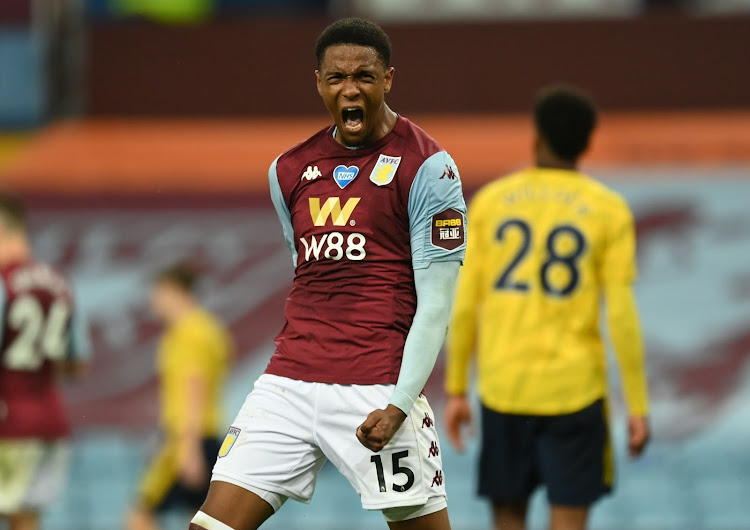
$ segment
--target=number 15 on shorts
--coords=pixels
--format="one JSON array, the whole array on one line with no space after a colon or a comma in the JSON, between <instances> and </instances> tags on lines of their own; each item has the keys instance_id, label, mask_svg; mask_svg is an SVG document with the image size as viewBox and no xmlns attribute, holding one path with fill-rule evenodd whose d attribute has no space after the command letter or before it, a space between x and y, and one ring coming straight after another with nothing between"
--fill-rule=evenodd
<instances>
[{"instance_id":1,"label":"number 15 on shorts","mask_svg":"<svg viewBox=\"0 0 750 530\"><path fill-rule=\"evenodd\" d=\"M390 476L394 479L389 488L396 492L404 492L410 489L415 483L415 476L413 471L409 468L401 464L401 459L408 457L408 450L392 453L391 464L391 471ZM383 493L388 491L389 487L386 481L384 465L381 455L372 455L370 460L375 466L377 475L379 491ZM399 482L395 482L397 477L399 477Z\"/></svg>"}]
</instances>

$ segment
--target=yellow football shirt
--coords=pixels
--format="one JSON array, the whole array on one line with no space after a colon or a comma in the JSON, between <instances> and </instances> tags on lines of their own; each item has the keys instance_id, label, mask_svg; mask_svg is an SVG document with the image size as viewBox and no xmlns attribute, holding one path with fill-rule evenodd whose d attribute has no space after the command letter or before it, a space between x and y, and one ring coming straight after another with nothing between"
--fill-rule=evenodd
<instances>
[{"instance_id":1,"label":"yellow football shirt","mask_svg":"<svg viewBox=\"0 0 750 530\"><path fill-rule=\"evenodd\" d=\"M161 419L162 427L168 435L179 435L185 431L189 416L196 412L188 410L189 404L186 393L192 378L199 377L204 381L205 407L201 429L202 436L213 437L220 435L222 419L221 398L223 384L231 354L231 341L227 332L219 321L206 311L198 309L186 315L174 324L165 332L160 344L157 363L161 386Z\"/></svg>"},{"instance_id":2,"label":"yellow football shirt","mask_svg":"<svg viewBox=\"0 0 750 530\"><path fill-rule=\"evenodd\" d=\"M600 325L600 303L605 293L620 292L608 286L624 286L624 295L613 295L612 304L632 304L630 286L635 278L635 235L632 215L624 200L601 184L576 171L530 168L488 185L477 194L468 211L468 245L465 265L459 277L449 336L446 390L453 394L464 394L468 388L471 357L476 349L480 397L487 408L507 413L549 415L574 412L606 395L606 356ZM635 310L614 312L636 321L622 329L634 330L632 343L620 339L617 353L631 414L645 415L648 409L642 346Z\"/></svg>"}]
</instances>

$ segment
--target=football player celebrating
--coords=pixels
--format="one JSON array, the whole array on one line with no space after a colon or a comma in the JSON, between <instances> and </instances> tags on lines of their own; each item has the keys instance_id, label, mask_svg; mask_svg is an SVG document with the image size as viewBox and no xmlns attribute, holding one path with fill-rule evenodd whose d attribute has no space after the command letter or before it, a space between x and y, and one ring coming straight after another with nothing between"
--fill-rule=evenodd
<instances>
[{"instance_id":1,"label":"football player celebrating","mask_svg":"<svg viewBox=\"0 0 750 530\"><path fill-rule=\"evenodd\" d=\"M431 409L422 392L445 337L454 286L465 248L465 207L458 170L450 156L424 131L389 108L384 99L394 80L389 39L380 27L360 19L342 19L325 29L317 41L317 87L334 123L273 161L269 173L272 199L296 268L293 286L285 308L286 323L276 340L276 352L232 425L217 460L207 500L193 520L191 529L255 530L289 498L309 503L320 468L329 459L359 493L364 509L382 511L391 529L440 530L450 529L438 440Z\"/></svg>"}]
</instances>

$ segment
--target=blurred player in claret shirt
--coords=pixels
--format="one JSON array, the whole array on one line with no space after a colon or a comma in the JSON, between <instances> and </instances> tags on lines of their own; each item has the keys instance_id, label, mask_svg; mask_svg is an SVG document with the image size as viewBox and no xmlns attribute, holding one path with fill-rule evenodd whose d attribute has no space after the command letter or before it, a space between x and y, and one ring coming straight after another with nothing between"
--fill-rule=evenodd
<instances>
[{"instance_id":1,"label":"blurred player in claret shirt","mask_svg":"<svg viewBox=\"0 0 750 530\"><path fill-rule=\"evenodd\" d=\"M462 449L460 426L471 418L467 397L470 357L477 351L479 392L482 403L482 442L479 492L493 502L496 528L523 529L529 497L539 484L545 484L551 506L551 528L570 530L585 528L589 506L613 486L613 466L607 418L606 357L599 317L600 299L605 299L610 336L619 362L629 413L630 454L638 457L649 438L647 390L642 339L631 285L636 277L634 220L622 197L578 171L578 160L587 148L596 120L596 110L588 97L574 88L554 87L542 92L536 104L535 166L492 183L478 192L469 210L469 243L466 265L459 279L448 345L446 426L453 444Z\"/></svg>"},{"instance_id":2,"label":"blurred player in claret shirt","mask_svg":"<svg viewBox=\"0 0 750 530\"><path fill-rule=\"evenodd\" d=\"M157 528L156 515L169 509L197 510L205 498L208 488L211 470L219 450L223 433L221 398L226 373L233 351L232 342L228 333L218 319L202 308L195 294L197 275L193 268L184 264L179 264L162 271L157 277L151 289L151 306L154 313L167 327L159 346L157 365L160 383L162 446L150 464L141 483L137 505L131 513L129 521L129 530L148 530Z\"/></svg>"},{"instance_id":3,"label":"blurred player in claret shirt","mask_svg":"<svg viewBox=\"0 0 750 530\"><path fill-rule=\"evenodd\" d=\"M69 425L58 388L58 375L80 373L89 356L87 336L69 284L63 276L49 265L34 260L27 232L25 208L18 199L0 194L0 308L2 312L0 328L0 522L5 517L12 530L32 530L38 527L39 513L56 498L63 486L67 466Z\"/></svg>"},{"instance_id":4,"label":"blurred player in claret shirt","mask_svg":"<svg viewBox=\"0 0 750 530\"><path fill-rule=\"evenodd\" d=\"M324 29L317 42L317 87L334 123L274 160L269 172L271 195L296 267L293 286L285 308L286 323L276 340L276 350L264 375L260 377L228 433L216 464L207 501L193 520L192 529L255 530L289 498L309 503L320 468L329 459L359 493L364 509L382 511L391 529L442 530L449 528L439 444L433 414L422 392L444 340L455 281L464 253L464 203L459 175L452 158L419 127L390 109L384 100L394 80L389 39L380 27L362 19L343 19Z\"/></svg>"}]
</instances>

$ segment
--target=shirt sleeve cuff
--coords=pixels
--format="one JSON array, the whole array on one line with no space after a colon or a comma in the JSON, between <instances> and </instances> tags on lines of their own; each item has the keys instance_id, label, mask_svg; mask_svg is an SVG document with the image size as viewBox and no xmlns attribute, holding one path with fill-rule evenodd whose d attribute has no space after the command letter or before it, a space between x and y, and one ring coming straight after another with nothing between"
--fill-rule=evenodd
<instances>
[{"instance_id":1,"label":"shirt sleeve cuff","mask_svg":"<svg viewBox=\"0 0 750 530\"><path fill-rule=\"evenodd\" d=\"M445 386L446 393L451 395L458 396L462 396L467 394L467 385L462 385L447 383Z\"/></svg>"},{"instance_id":2,"label":"shirt sleeve cuff","mask_svg":"<svg viewBox=\"0 0 750 530\"><path fill-rule=\"evenodd\" d=\"M416 400L399 389L395 389L388 404L394 405L402 411L408 416Z\"/></svg>"},{"instance_id":3,"label":"shirt sleeve cuff","mask_svg":"<svg viewBox=\"0 0 750 530\"><path fill-rule=\"evenodd\" d=\"M631 416L640 417L647 417L649 414L649 409L647 401L642 401L632 405L628 404L628 412Z\"/></svg>"}]
</instances>

